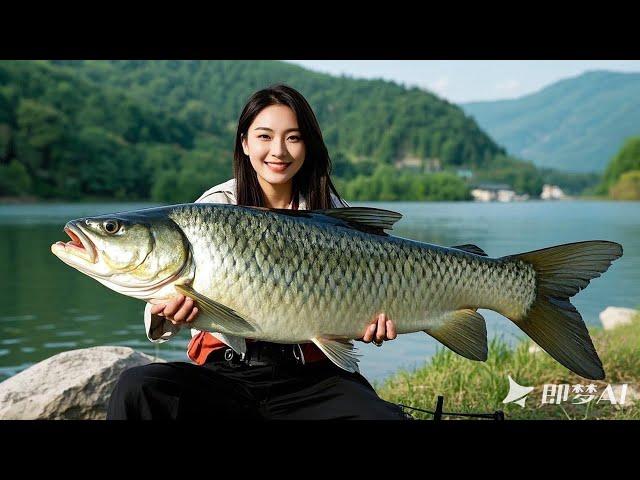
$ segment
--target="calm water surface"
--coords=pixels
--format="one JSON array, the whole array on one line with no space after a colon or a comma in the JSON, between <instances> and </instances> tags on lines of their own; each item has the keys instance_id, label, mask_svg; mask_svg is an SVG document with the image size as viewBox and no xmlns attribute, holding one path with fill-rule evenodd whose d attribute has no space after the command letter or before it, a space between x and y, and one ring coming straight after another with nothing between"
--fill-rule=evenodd
<instances>
[{"instance_id":1,"label":"calm water surface","mask_svg":"<svg viewBox=\"0 0 640 480\"><path fill-rule=\"evenodd\" d=\"M36 204L0 206L0 381L37 362L63 351L100 345L124 345L169 360L188 361L185 351L190 336L186 330L179 337L160 345L150 344L145 335L142 315L145 303L116 293L64 264L50 253L50 245L58 240L67 240L62 228L68 220L83 216L149 207L154 204ZM359 204L394 210L405 215L393 231L394 235L447 246L469 243L477 244L491 256L502 256L580 240L603 239L619 242L624 246L624 256L614 264L603 277L593 280L586 290L579 293L573 301L588 325L599 325L598 314L608 306L637 307L640 303L640 202L609 202L569 201L565 202L534 202L501 204L463 203L368 202ZM434 353L439 344L423 332L405 335L378 348L357 342L361 352L361 372L370 379L378 381L400 368L410 369L420 365ZM480 311L486 319L489 336L500 335L510 343L524 336L508 319L489 311Z\"/></svg>"}]
</instances>

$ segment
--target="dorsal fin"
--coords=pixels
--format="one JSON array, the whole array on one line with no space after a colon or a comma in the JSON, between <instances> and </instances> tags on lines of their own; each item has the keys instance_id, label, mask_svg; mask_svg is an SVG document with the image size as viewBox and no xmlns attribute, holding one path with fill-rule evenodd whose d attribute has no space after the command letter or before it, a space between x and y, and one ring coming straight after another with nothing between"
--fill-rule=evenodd
<instances>
[{"instance_id":1,"label":"dorsal fin","mask_svg":"<svg viewBox=\"0 0 640 480\"><path fill-rule=\"evenodd\" d=\"M402 218L402 214L392 211L369 207L351 207L327 209L309 210L273 209L262 207L248 207L277 213L291 216L314 217L327 221L368 233L371 233L384 236L389 236L384 230L391 229L396 222Z\"/></svg>"},{"instance_id":2,"label":"dorsal fin","mask_svg":"<svg viewBox=\"0 0 640 480\"><path fill-rule=\"evenodd\" d=\"M383 230L391 230L394 224L402 218L402 214L392 211L369 207L348 207L344 208L340 208L317 210L311 212L329 216L351 223L355 223L369 228Z\"/></svg>"},{"instance_id":3,"label":"dorsal fin","mask_svg":"<svg viewBox=\"0 0 640 480\"><path fill-rule=\"evenodd\" d=\"M471 244L463 244L465 245L460 245L449 247L456 249L465 251L474 254L482 256L488 256L486 252L479 247L475 245Z\"/></svg>"}]
</instances>

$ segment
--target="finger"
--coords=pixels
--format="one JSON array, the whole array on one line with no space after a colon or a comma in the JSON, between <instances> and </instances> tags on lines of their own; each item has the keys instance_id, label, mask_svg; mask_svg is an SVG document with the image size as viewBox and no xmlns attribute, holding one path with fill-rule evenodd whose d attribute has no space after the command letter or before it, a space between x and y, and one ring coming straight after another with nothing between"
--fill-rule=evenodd
<instances>
[{"instance_id":1,"label":"finger","mask_svg":"<svg viewBox=\"0 0 640 480\"><path fill-rule=\"evenodd\" d=\"M383 313L378 316L376 332L376 341L379 343L385 340L386 338L386 315Z\"/></svg>"},{"instance_id":2,"label":"finger","mask_svg":"<svg viewBox=\"0 0 640 480\"><path fill-rule=\"evenodd\" d=\"M175 314L179 309L185 300L185 295L180 295L175 299L170 301L166 306L164 310L164 315L167 317L174 317Z\"/></svg>"},{"instance_id":3,"label":"finger","mask_svg":"<svg viewBox=\"0 0 640 480\"><path fill-rule=\"evenodd\" d=\"M191 313L187 319L186 320L187 323L189 323L195 320L197 316L199 311L197 307L194 307L191 312Z\"/></svg>"},{"instance_id":4,"label":"finger","mask_svg":"<svg viewBox=\"0 0 640 480\"><path fill-rule=\"evenodd\" d=\"M161 313L164 309L166 305L167 304L155 304L157 305L152 305L150 312L153 315L157 315Z\"/></svg>"},{"instance_id":5,"label":"finger","mask_svg":"<svg viewBox=\"0 0 640 480\"><path fill-rule=\"evenodd\" d=\"M392 340L396 338L397 334L395 326L392 320L387 320L386 324L387 328L387 338L388 340Z\"/></svg>"},{"instance_id":6,"label":"finger","mask_svg":"<svg viewBox=\"0 0 640 480\"><path fill-rule=\"evenodd\" d=\"M187 298L184 302L181 308L177 311L173 317L176 321L180 322L184 322L186 318L190 315L194 307L193 299Z\"/></svg>"},{"instance_id":7,"label":"finger","mask_svg":"<svg viewBox=\"0 0 640 480\"><path fill-rule=\"evenodd\" d=\"M376 329L376 323L373 323L367 327L365 334L362 339L362 341L366 343L370 343L373 340Z\"/></svg>"}]
</instances>

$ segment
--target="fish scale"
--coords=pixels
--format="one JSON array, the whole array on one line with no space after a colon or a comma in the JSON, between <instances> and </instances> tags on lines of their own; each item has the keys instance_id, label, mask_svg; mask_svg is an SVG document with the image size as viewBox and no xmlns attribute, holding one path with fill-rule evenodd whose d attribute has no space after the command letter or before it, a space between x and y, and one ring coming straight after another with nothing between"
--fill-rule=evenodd
<instances>
[{"instance_id":1,"label":"fish scale","mask_svg":"<svg viewBox=\"0 0 640 480\"><path fill-rule=\"evenodd\" d=\"M199 266L194 284L199 292L231 308L257 324L266 333L259 338L270 341L299 342L323 334L339 335L347 338L360 337L376 312L384 311L393 320L399 333L424 329L437 322L441 314L469 306L484 308L512 308L511 303L523 310L528 306L520 303L534 296L533 278L509 278L509 269L504 263L459 251L452 254L439 247L402 238L370 234L344 227L337 227L266 211L245 209L242 217L235 208L194 208L172 211L171 217L183 230L191 243L197 246L196 262ZM506 278L513 283L507 291L529 291L512 302L505 301L503 288L492 288L491 284L503 283ZM197 288L203 277L210 286L202 289ZM211 256L216 260L210 261L197 255Z\"/></svg>"}]
</instances>

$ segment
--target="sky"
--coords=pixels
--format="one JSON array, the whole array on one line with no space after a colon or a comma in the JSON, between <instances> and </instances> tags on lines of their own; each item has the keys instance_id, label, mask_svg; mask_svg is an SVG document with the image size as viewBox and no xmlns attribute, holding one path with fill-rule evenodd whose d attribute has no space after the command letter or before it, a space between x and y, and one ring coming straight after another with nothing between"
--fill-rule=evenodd
<instances>
[{"instance_id":1,"label":"sky","mask_svg":"<svg viewBox=\"0 0 640 480\"><path fill-rule=\"evenodd\" d=\"M335 75L345 74L357 78L382 78L409 86L417 86L428 90L453 103L460 103L517 98L537 91L562 79L578 76L586 71L603 70L626 72L640 72L640 60L451 60L285 60L312 70Z\"/></svg>"}]
</instances>

